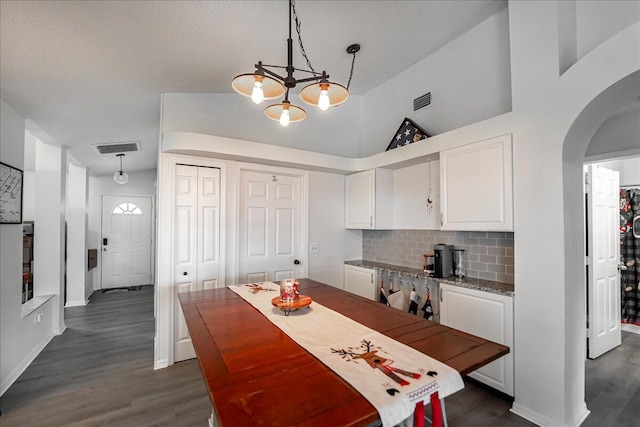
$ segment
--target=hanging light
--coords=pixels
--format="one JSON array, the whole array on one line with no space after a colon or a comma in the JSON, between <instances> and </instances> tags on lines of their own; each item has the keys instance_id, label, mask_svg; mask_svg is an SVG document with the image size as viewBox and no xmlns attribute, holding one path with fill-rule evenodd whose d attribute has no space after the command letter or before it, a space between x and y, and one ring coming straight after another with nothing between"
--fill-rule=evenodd
<instances>
[{"instance_id":1,"label":"hanging light","mask_svg":"<svg viewBox=\"0 0 640 427\"><path fill-rule=\"evenodd\" d=\"M115 182L119 184L123 184L127 183L129 178L127 173L123 172L122 167L122 157L126 156L124 155L126 154L116 154L118 155L116 156L120 158L120 170L117 172L115 172L113 177Z\"/></svg>"},{"instance_id":2,"label":"hanging light","mask_svg":"<svg viewBox=\"0 0 640 427\"><path fill-rule=\"evenodd\" d=\"M300 33L300 22L296 13L294 0L289 0L289 36L287 40L288 60L286 66L269 65L263 64L261 60L255 65L256 69L255 73L242 74L235 77L231 83L234 90L244 96L251 97L254 103L259 104L264 100L273 99L286 95L282 103L271 105L264 110L267 117L280 122L282 126L286 126L291 122L302 121L306 116L306 112L301 108L290 103L288 99L288 91L300 83L313 82L300 91L300 97L305 103L319 107L323 111L343 103L349 98L348 90L353 72L356 53L361 49L358 44L351 45L347 48L347 52L353 55L349 83L345 86L329 81L329 76L325 71L318 73L313 69L304 49ZM301 52L307 63L309 70L294 68L293 61L292 18L295 23ZM310 73L310 77L298 79L293 76L295 71ZM268 68L277 68L286 70L286 76L281 76Z\"/></svg>"},{"instance_id":3,"label":"hanging light","mask_svg":"<svg viewBox=\"0 0 640 427\"><path fill-rule=\"evenodd\" d=\"M306 113L303 109L290 103L286 98L282 103L271 105L265 109L265 115L272 120L278 121L284 127L288 126L290 122L298 122L304 120Z\"/></svg>"}]
</instances>

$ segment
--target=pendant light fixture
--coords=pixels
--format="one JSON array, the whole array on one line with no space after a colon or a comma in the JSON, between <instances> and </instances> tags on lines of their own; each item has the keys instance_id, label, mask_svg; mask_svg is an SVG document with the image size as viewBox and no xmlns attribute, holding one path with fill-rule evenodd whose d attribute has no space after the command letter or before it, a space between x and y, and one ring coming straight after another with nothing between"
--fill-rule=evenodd
<instances>
[{"instance_id":1,"label":"pendant light fixture","mask_svg":"<svg viewBox=\"0 0 640 427\"><path fill-rule=\"evenodd\" d=\"M125 184L127 183L129 178L127 173L123 172L122 167L122 157L126 156L124 155L126 154L116 154L118 155L116 156L120 158L120 170L117 172L115 172L113 177L115 182L119 184Z\"/></svg>"},{"instance_id":2,"label":"pendant light fixture","mask_svg":"<svg viewBox=\"0 0 640 427\"><path fill-rule=\"evenodd\" d=\"M348 46L347 52L353 55L349 79L349 83L345 86L329 81L329 75L324 71L320 73L316 72L311 65L303 46L300 31L300 22L296 13L294 0L289 0L289 36L287 40L287 56L288 60L286 66L266 65L260 61L255 65L256 69L254 73L237 75L231 83L234 90L244 96L250 97L256 105L266 100L278 98L284 95L285 97L282 103L271 105L265 109L265 115L269 118L280 122L281 126L286 126L291 122L302 121L306 116L306 112L301 108L290 103L288 98L290 90L300 83L314 82L302 89L299 96L303 102L318 107L323 111L343 103L349 98L348 90L353 72L356 53L360 50L360 46L356 44ZM301 52L307 63L309 70L294 68L293 60L292 19L295 23ZM312 74L311 76L300 79L294 77L295 71ZM287 74L283 77L268 68L284 69Z\"/></svg>"}]
</instances>

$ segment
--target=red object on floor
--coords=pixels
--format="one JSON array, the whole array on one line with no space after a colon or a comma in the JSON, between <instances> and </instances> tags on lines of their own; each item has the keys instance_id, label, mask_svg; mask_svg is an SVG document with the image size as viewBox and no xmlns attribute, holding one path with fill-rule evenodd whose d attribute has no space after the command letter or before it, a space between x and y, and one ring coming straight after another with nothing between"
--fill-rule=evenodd
<instances>
[{"instance_id":1,"label":"red object on floor","mask_svg":"<svg viewBox=\"0 0 640 427\"><path fill-rule=\"evenodd\" d=\"M442 410L438 392L436 392L430 395L430 400L432 411L432 427L442 427ZM421 401L416 404L414 412L414 418L413 427L424 427L425 410L424 406L424 402Z\"/></svg>"}]
</instances>

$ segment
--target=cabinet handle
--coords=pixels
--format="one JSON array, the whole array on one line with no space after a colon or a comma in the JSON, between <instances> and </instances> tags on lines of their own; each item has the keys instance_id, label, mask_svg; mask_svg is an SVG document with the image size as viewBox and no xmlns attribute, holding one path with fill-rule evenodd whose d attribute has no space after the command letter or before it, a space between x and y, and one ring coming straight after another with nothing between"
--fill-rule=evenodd
<instances>
[{"instance_id":1,"label":"cabinet handle","mask_svg":"<svg viewBox=\"0 0 640 427\"><path fill-rule=\"evenodd\" d=\"M373 274L370 275L371 281L371 283L374 283L373 278Z\"/></svg>"},{"instance_id":2,"label":"cabinet handle","mask_svg":"<svg viewBox=\"0 0 640 427\"><path fill-rule=\"evenodd\" d=\"M370 226L373 227L373 218L374 217L370 216Z\"/></svg>"},{"instance_id":3,"label":"cabinet handle","mask_svg":"<svg viewBox=\"0 0 640 427\"><path fill-rule=\"evenodd\" d=\"M444 213L440 212L440 225L443 226L443 214Z\"/></svg>"},{"instance_id":4,"label":"cabinet handle","mask_svg":"<svg viewBox=\"0 0 640 427\"><path fill-rule=\"evenodd\" d=\"M439 293L440 302L444 301L443 300L442 288L440 286Z\"/></svg>"}]
</instances>

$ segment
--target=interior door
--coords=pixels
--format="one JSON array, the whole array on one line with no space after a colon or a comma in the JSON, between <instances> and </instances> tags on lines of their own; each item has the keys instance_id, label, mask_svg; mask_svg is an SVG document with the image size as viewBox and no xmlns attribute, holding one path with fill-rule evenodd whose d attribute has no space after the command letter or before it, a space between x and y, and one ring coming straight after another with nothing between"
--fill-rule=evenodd
<instances>
[{"instance_id":1,"label":"interior door","mask_svg":"<svg viewBox=\"0 0 640 427\"><path fill-rule=\"evenodd\" d=\"M106 289L151 284L151 230L152 207L151 197L113 196L102 196L102 289Z\"/></svg>"},{"instance_id":2,"label":"interior door","mask_svg":"<svg viewBox=\"0 0 640 427\"><path fill-rule=\"evenodd\" d=\"M588 281L588 319L589 323L588 346L588 357L593 359L621 344L621 325L620 286L618 266L619 262L619 173L601 167L590 165L587 172L587 178L590 188L587 192L587 247L589 260L587 273Z\"/></svg>"},{"instance_id":3,"label":"interior door","mask_svg":"<svg viewBox=\"0 0 640 427\"><path fill-rule=\"evenodd\" d=\"M241 170L240 177L239 242L238 247L239 283L246 283L266 281L277 281L289 278L297 278L303 276L302 229L302 218L301 177L252 171Z\"/></svg>"},{"instance_id":4,"label":"interior door","mask_svg":"<svg viewBox=\"0 0 640 427\"><path fill-rule=\"evenodd\" d=\"M220 254L220 170L216 168L177 165L175 180L175 223L174 248L175 260L174 271L175 291L174 362L194 358L195 354L177 295L180 292L195 291L216 288L219 284L221 271Z\"/></svg>"}]
</instances>

